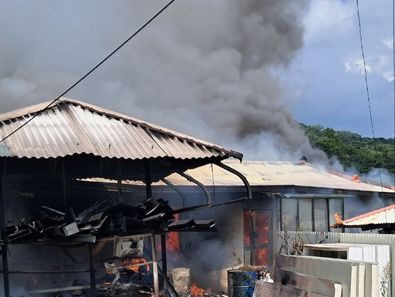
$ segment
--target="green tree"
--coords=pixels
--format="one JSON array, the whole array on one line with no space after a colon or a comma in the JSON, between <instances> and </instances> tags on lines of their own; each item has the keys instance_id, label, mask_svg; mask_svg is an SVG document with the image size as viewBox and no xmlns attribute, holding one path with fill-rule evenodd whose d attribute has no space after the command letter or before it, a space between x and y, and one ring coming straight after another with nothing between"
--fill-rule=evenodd
<instances>
[{"instance_id":1,"label":"green tree","mask_svg":"<svg viewBox=\"0 0 395 297\"><path fill-rule=\"evenodd\" d=\"M360 173L366 173L373 168L384 168L393 174L395 174L395 138L376 138L362 137L361 135L347 131L337 131L333 129L324 127L320 125L307 125L301 124L301 126L313 146L322 150L327 154L329 158L336 157L346 168L355 167Z\"/></svg>"}]
</instances>

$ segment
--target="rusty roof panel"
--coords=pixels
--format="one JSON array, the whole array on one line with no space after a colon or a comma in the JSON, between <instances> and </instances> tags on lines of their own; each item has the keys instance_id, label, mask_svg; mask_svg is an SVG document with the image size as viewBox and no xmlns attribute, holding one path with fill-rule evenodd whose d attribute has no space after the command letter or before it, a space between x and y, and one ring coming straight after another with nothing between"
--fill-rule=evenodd
<instances>
[{"instance_id":1,"label":"rusty roof panel","mask_svg":"<svg viewBox=\"0 0 395 297\"><path fill-rule=\"evenodd\" d=\"M102 157L132 159L154 158L169 157L179 159L190 159L219 157L224 158L231 157L242 158L242 154L218 146L183 134L179 133L139 120L95 106L74 100L64 98L40 114L23 128L6 140L0 146L0 157L54 158L80 154L89 154ZM45 107L46 103L26 108L9 113L0 115L0 138L4 137L20 126Z\"/></svg>"}]
</instances>

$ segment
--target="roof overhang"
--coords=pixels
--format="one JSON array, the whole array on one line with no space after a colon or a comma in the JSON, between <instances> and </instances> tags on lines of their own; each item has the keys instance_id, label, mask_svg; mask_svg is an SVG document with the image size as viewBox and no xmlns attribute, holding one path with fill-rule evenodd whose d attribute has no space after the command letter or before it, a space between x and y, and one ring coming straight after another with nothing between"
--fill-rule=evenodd
<instances>
[{"instance_id":1,"label":"roof overhang","mask_svg":"<svg viewBox=\"0 0 395 297\"><path fill-rule=\"evenodd\" d=\"M54 104L48 107L48 103L43 103L0 115L0 140L4 137L34 117L36 117L17 132L0 144L0 159L7 160L7 169L11 171L15 168L26 172L62 163L70 176L82 178L92 177L117 178L137 180L144 180L148 163L153 181L158 180L176 171L183 171L212 163L216 163L231 157L241 160L243 156L241 153L183 134L100 107L67 98L63 98Z\"/></svg>"}]
</instances>

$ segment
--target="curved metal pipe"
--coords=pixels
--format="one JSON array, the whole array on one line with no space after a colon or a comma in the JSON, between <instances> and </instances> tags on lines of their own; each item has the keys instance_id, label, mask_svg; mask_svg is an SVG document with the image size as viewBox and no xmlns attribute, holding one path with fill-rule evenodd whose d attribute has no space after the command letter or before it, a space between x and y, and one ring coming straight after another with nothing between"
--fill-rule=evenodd
<instances>
[{"instance_id":1,"label":"curved metal pipe","mask_svg":"<svg viewBox=\"0 0 395 297\"><path fill-rule=\"evenodd\" d=\"M173 190L178 193L182 201L182 207L185 208L186 204L186 197L182 191L180 190L173 184L168 180L165 178L163 178L162 181Z\"/></svg>"},{"instance_id":2,"label":"curved metal pipe","mask_svg":"<svg viewBox=\"0 0 395 297\"><path fill-rule=\"evenodd\" d=\"M220 162L214 164L239 177L243 182L247 192L247 196L240 198L228 201L218 203L214 204L212 202L210 193L206 189L203 184L187 174L182 172L177 172L182 176L192 182L196 184L205 192L207 199L207 204L198 205L192 206L186 208L174 210L174 213L179 213L191 211L207 207L212 207L223 206L229 204L241 202L252 199L252 193L250 185L248 181L244 175L238 171L231 167Z\"/></svg>"},{"instance_id":3,"label":"curved metal pipe","mask_svg":"<svg viewBox=\"0 0 395 297\"><path fill-rule=\"evenodd\" d=\"M252 199L252 193L250 185L247 179L243 174L231 167L222 163L223 162L219 162L214 164L237 176L242 180L246 189L247 193L247 199L250 200Z\"/></svg>"},{"instance_id":4,"label":"curved metal pipe","mask_svg":"<svg viewBox=\"0 0 395 297\"><path fill-rule=\"evenodd\" d=\"M204 192L207 199L207 205L211 205L212 203L212 198L210 194L202 183L197 180L191 176L187 174L184 172L177 172L177 173L193 183L194 183L200 187L203 191Z\"/></svg>"}]
</instances>

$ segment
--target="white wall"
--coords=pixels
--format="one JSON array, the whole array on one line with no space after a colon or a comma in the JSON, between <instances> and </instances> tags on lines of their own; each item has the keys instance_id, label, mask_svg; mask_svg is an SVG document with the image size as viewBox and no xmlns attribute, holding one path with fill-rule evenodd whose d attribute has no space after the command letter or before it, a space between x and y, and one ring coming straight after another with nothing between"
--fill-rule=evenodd
<instances>
[{"instance_id":1,"label":"white wall","mask_svg":"<svg viewBox=\"0 0 395 297\"><path fill-rule=\"evenodd\" d=\"M395 292L395 234L384 234L362 233L348 233L326 232L294 232L288 231L288 236L291 240L295 238L301 238L306 243L349 243L365 244L386 245L390 246L391 261L392 271L392 277L391 281L392 285L392 292ZM284 232L282 231L277 233L279 237L284 237ZM281 240L277 244L277 252L279 249L281 244Z\"/></svg>"}]
</instances>

